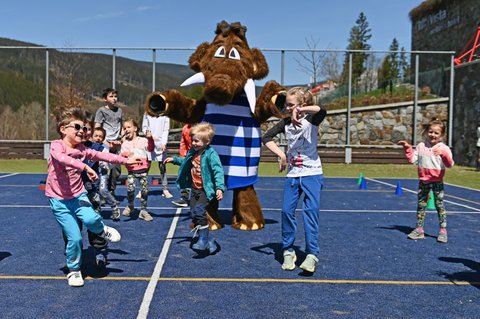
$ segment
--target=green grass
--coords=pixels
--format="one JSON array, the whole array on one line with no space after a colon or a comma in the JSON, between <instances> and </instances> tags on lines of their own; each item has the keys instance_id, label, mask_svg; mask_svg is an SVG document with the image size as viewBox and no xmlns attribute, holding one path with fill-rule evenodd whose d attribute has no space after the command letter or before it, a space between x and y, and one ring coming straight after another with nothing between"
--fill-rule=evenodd
<instances>
[{"instance_id":1,"label":"green grass","mask_svg":"<svg viewBox=\"0 0 480 319\"><path fill-rule=\"evenodd\" d=\"M342 164L324 163L324 177L358 177L361 173L368 178L417 178L417 171L415 165L383 164ZM473 167L455 166L453 168L447 169L445 177L445 182L451 184L472 188L480 190L480 172L475 171ZM47 169L47 164L45 160L0 160L0 172L37 173L46 173ZM278 173L278 163L265 163L261 162L259 170L261 176L285 176L285 173ZM179 167L172 165L167 165L167 174L176 174ZM151 174L158 174L158 166L153 164Z\"/></svg>"}]
</instances>

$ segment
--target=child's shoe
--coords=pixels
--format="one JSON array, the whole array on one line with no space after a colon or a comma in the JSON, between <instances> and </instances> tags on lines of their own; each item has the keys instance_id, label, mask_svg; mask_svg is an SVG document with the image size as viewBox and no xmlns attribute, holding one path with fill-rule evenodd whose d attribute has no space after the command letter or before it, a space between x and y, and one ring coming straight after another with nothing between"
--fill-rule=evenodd
<instances>
[{"instance_id":1,"label":"child's shoe","mask_svg":"<svg viewBox=\"0 0 480 319\"><path fill-rule=\"evenodd\" d=\"M106 267L107 261L105 254L106 253L101 252L97 252L95 258L96 265L97 267L102 269Z\"/></svg>"},{"instance_id":2,"label":"child's shoe","mask_svg":"<svg viewBox=\"0 0 480 319\"><path fill-rule=\"evenodd\" d=\"M133 206L128 206L124 208L123 214L124 216L129 217L133 211L134 210Z\"/></svg>"},{"instance_id":3,"label":"child's shoe","mask_svg":"<svg viewBox=\"0 0 480 319\"><path fill-rule=\"evenodd\" d=\"M179 207L188 207L188 201L184 200L186 199L181 198L178 200L173 200L172 203L173 204Z\"/></svg>"},{"instance_id":4,"label":"child's shoe","mask_svg":"<svg viewBox=\"0 0 480 319\"><path fill-rule=\"evenodd\" d=\"M194 230L197 234L198 232L198 241L194 244L192 245L192 249L197 250L205 250L207 249L208 239L209 232L208 225L203 226L197 225Z\"/></svg>"},{"instance_id":5,"label":"child's shoe","mask_svg":"<svg viewBox=\"0 0 480 319\"><path fill-rule=\"evenodd\" d=\"M153 218L146 210L142 209L139 214L139 218L144 220L147 221L152 221L153 219Z\"/></svg>"},{"instance_id":6,"label":"child's shoe","mask_svg":"<svg viewBox=\"0 0 480 319\"><path fill-rule=\"evenodd\" d=\"M442 243L446 243L448 242L448 238L447 231L445 228L441 228L438 235L437 240L437 242Z\"/></svg>"},{"instance_id":7,"label":"child's shoe","mask_svg":"<svg viewBox=\"0 0 480 319\"><path fill-rule=\"evenodd\" d=\"M311 254L308 254L305 259L304 261L299 267L303 270L308 272L313 273L315 272L318 261L318 259L315 255Z\"/></svg>"},{"instance_id":8,"label":"child's shoe","mask_svg":"<svg viewBox=\"0 0 480 319\"><path fill-rule=\"evenodd\" d=\"M218 250L218 246L214 238L209 236L207 246L207 248L210 254L213 254Z\"/></svg>"},{"instance_id":9,"label":"child's shoe","mask_svg":"<svg viewBox=\"0 0 480 319\"><path fill-rule=\"evenodd\" d=\"M111 227L105 225L102 233L100 236L111 242L115 243L120 241L121 240L121 236L120 234L115 228Z\"/></svg>"},{"instance_id":10,"label":"child's shoe","mask_svg":"<svg viewBox=\"0 0 480 319\"><path fill-rule=\"evenodd\" d=\"M167 198L172 198L173 196L166 188L164 191L163 189L163 194L161 195Z\"/></svg>"},{"instance_id":11,"label":"child's shoe","mask_svg":"<svg viewBox=\"0 0 480 319\"><path fill-rule=\"evenodd\" d=\"M417 226L407 237L410 239L415 240L420 239L424 239L425 237L424 233L423 228L418 228Z\"/></svg>"},{"instance_id":12,"label":"child's shoe","mask_svg":"<svg viewBox=\"0 0 480 319\"><path fill-rule=\"evenodd\" d=\"M80 287L84 285L84 281L80 270L76 271L70 271L68 275L67 274L67 278L69 286L76 287Z\"/></svg>"},{"instance_id":13,"label":"child's shoe","mask_svg":"<svg viewBox=\"0 0 480 319\"><path fill-rule=\"evenodd\" d=\"M291 271L295 269L295 263L297 259L295 252L296 251L293 251L285 250L283 253L284 260L282 265L282 269L285 270L289 270Z\"/></svg>"},{"instance_id":14,"label":"child's shoe","mask_svg":"<svg viewBox=\"0 0 480 319\"><path fill-rule=\"evenodd\" d=\"M113 209L112 207L112 220L118 221L119 219L120 221L120 212L118 207L114 207Z\"/></svg>"}]
</instances>

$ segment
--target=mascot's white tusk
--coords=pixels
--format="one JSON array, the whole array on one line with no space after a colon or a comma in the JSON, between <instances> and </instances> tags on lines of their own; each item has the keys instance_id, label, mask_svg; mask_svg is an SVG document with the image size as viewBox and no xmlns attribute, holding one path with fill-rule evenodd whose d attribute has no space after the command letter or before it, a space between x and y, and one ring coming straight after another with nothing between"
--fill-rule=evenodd
<instances>
[{"instance_id":1,"label":"mascot's white tusk","mask_svg":"<svg viewBox=\"0 0 480 319\"><path fill-rule=\"evenodd\" d=\"M253 80L252 79L248 79L244 87L244 90L246 94L250 107L252 113L254 113L255 112L256 100L255 85Z\"/></svg>"},{"instance_id":2,"label":"mascot's white tusk","mask_svg":"<svg viewBox=\"0 0 480 319\"><path fill-rule=\"evenodd\" d=\"M204 83L205 81L205 77L203 73L202 72L198 72L200 73L197 73L185 80L180 86L186 86L199 83Z\"/></svg>"}]
</instances>

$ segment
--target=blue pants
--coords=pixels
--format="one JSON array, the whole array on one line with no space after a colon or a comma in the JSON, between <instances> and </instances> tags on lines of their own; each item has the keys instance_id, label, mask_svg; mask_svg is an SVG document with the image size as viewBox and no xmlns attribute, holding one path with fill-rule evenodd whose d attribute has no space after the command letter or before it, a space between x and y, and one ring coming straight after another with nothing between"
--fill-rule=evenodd
<instances>
[{"instance_id":1,"label":"blue pants","mask_svg":"<svg viewBox=\"0 0 480 319\"><path fill-rule=\"evenodd\" d=\"M321 189L323 185L323 175L315 175L311 176L297 177L293 178L287 177L285 182L283 198L282 217L282 244L283 250L293 250L297 225L295 214L296 207L301 195L304 194L303 205L303 221L305 234L306 250L307 254L319 255L318 236L319 238L319 219L320 197Z\"/></svg>"},{"instance_id":2,"label":"blue pants","mask_svg":"<svg viewBox=\"0 0 480 319\"><path fill-rule=\"evenodd\" d=\"M61 227L68 240L66 248L67 266L70 270L79 270L81 266L82 256L82 236L77 219L81 221L85 226L89 230L93 233L98 235L103 232L104 226L101 216L96 213L88 199L88 198L85 192L77 197L68 200L64 200L53 198L49 198L51 209L57 221Z\"/></svg>"}]
</instances>

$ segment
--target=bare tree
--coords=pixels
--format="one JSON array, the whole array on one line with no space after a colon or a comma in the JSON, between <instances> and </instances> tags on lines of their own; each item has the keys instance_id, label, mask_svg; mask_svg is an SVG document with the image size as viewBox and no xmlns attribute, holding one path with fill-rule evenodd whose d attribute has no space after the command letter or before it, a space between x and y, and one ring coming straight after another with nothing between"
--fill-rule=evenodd
<instances>
[{"instance_id":1,"label":"bare tree","mask_svg":"<svg viewBox=\"0 0 480 319\"><path fill-rule=\"evenodd\" d=\"M301 51L299 53L302 58L302 60L295 58L299 70L307 74L312 80L312 87L315 87L317 85L317 81L320 75L321 66L322 60L322 56L317 50L317 48L319 41L318 39L314 39L311 35L310 38L305 38L307 49L305 52Z\"/></svg>"},{"instance_id":2,"label":"bare tree","mask_svg":"<svg viewBox=\"0 0 480 319\"><path fill-rule=\"evenodd\" d=\"M310 39L305 38L307 49L305 52L299 52L303 60L295 59L299 70L307 74L312 80L312 87L316 87L321 77L338 83L341 78L341 68L338 53L336 52L322 51L318 49L319 40L314 39L311 35Z\"/></svg>"},{"instance_id":3,"label":"bare tree","mask_svg":"<svg viewBox=\"0 0 480 319\"><path fill-rule=\"evenodd\" d=\"M86 72L80 72L85 63L85 58L81 53L61 52L55 52L54 58L50 70L52 77L52 83L50 93L52 96L52 111L59 107L72 107L85 106L86 102L86 92L91 92L91 86L88 80L85 76Z\"/></svg>"}]
</instances>

